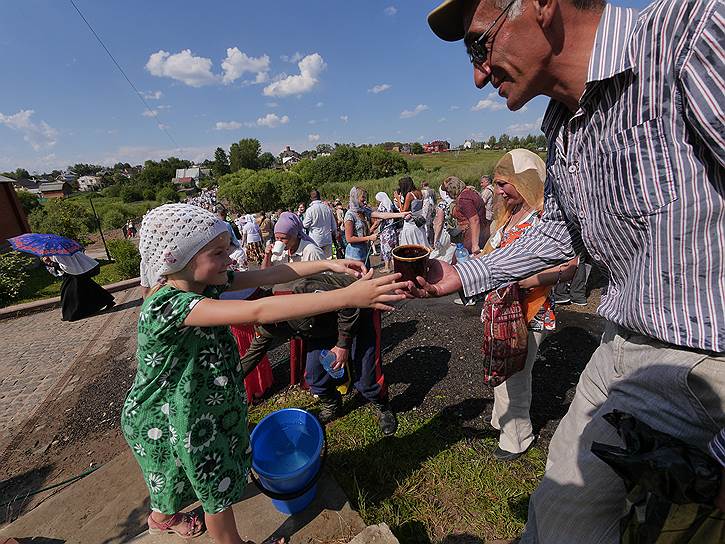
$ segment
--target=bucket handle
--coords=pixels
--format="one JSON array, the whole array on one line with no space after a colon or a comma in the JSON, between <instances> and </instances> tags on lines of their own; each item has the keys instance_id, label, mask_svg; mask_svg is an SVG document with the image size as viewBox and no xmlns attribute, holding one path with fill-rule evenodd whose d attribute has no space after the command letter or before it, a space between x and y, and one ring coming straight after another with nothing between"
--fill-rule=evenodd
<instances>
[{"instance_id":1,"label":"bucket handle","mask_svg":"<svg viewBox=\"0 0 725 544\"><path fill-rule=\"evenodd\" d=\"M252 481L257 488L265 495L272 499L286 501L292 500L300 497L312 489L321 477L326 461L328 450L328 443L325 426L321 425L323 434L324 446L321 458L320 466L318 471L308 483L301 489L297 491L286 493L279 493L271 491L265 488L259 480L253 469L250 466L249 474Z\"/></svg>"}]
</instances>

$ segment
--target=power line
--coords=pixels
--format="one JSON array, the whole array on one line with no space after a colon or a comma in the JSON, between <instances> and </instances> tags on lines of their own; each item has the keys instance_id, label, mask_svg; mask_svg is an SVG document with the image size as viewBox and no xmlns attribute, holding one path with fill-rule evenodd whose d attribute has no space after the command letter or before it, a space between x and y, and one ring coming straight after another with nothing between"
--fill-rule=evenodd
<instances>
[{"instance_id":1,"label":"power line","mask_svg":"<svg viewBox=\"0 0 725 544\"><path fill-rule=\"evenodd\" d=\"M100 44L118 69L139 98L150 115L156 122L157 126L165 133L176 148L181 148L168 131L165 125L159 122L157 117L158 113L150 107L146 100L130 79L96 32L75 3L74 0L69 0L72 5Z\"/></svg>"}]
</instances>

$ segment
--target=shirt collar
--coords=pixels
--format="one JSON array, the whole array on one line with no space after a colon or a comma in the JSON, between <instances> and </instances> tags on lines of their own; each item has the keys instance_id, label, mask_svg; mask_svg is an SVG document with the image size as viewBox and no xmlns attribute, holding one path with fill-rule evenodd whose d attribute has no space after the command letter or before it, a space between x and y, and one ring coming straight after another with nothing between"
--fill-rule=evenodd
<instances>
[{"instance_id":1,"label":"shirt collar","mask_svg":"<svg viewBox=\"0 0 725 544\"><path fill-rule=\"evenodd\" d=\"M297 249L292 255L302 256L304 248L310 243L306 240L302 239L301 238Z\"/></svg>"},{"instance_id":2,"label":"shirt collar","mask_svg":"<svg viewBox=\"0 0 725 544\"><path fill-rule=\"evenodd\" d=\"M635 64L629 51L630 40L639 13L635 9L618 7L607 4L604 10L597 29L595 40L588 68L587 83L603 80L633 68Z\"/></svg>"}]
</instances>

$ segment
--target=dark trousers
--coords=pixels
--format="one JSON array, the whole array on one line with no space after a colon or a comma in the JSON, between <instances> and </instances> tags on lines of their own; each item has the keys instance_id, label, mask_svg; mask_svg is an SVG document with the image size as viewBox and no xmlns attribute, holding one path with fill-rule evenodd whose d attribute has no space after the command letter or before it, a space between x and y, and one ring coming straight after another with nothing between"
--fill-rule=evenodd
<instances>
[{"instance_id":1,"label":"dark trousers","mask_svg":"<svg viewBox=\"0 0 725 544\"><path fill-rule=\"evenodd\" d=\"M382 369L382 360L380 348L380 312L361 311L358 330L353 342L346 372L352 372L353 386L370 402L379 403L387 400L387 390ZM320 349L330 349L336 345L337 337L325 338L305 339L306 352L307 350L305 377L310 389L314 394L332 396L336 394L335 387L347 381L348 375L336 381L325 371L320 362Z\"/></svg>"},{"instance_id":2,"label":"dark trousers","mask_svg":"<svg viewBox=\"0 0 725 544\"><path fill-rule=\"evenodd\" d=\"M588 294L587 291L587 282L593 266L587 262L583 256L582 256L574 276L569 283L563 282L556 285L555 290L555 295L559 298L563 298L568 294L572 302L586 303Z\"/></svg>"}]
</instances>

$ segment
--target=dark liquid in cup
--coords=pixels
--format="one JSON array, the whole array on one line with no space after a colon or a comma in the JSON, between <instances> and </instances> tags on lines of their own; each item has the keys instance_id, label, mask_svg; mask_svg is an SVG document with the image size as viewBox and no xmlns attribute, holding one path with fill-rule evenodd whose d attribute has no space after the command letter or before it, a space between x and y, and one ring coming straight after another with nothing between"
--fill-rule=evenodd
<instances>
[{"instance_id":1,"label":"dark liquid in cup","mask_svg":"<svg viewBox=\"0 0 725 544\"><path fill-rule=\"evenodd\" d=\"M426 277L428 270L429 258L430 250L424 246L416 245L402 245L395 248L392 252L394 264L394 272L402 274L401 281L413 281L419 286L416 280L416 276Z\"/></svg>"}]
</instances>

